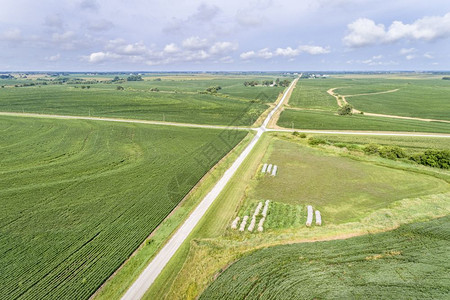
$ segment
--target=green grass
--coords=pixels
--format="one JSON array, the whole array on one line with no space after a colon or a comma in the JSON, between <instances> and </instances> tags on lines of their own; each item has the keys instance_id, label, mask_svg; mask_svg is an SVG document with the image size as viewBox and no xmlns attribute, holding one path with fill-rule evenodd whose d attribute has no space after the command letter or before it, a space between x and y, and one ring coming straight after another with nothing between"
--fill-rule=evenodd
<instances>
[{"instance_id":1,"label":"green grass","mask_svg":"<svg viewBox=\"0 0 450 300\"><path fill-rule=\"evenodd\" d=\"M333 155L322 150L312 148L290 141L275 139L271 145L263 162L278 165L277 176L257 176L251 184L252 187L248 193L249 199L269 200L295 205L311 205L322 212L324 222L337 224L359 220L368 214L401 199L448 191L449 187L445 181L419 173L415 173L389 168L355 160L351 158Z\"/></svg>"},{"instance_id":2,"label":"green grass","mask_svg":"<svg viewBox=\"0 0 450 300\"><path fill-rule=\"evenodd\" d=\"M412 153L423 152L429 149L450 150L450 138L430 137L418 137L396 136L384 136L350 135L337 135L319 134L321 135L314 134L319 137L333 143L342 143L362 145L373 143L383 145L396 145L401 147Z\"/></svg>"},{"instance_id":3,"label":"green grass","mask_svg":"<svg viewBox=\"0 0 450 300\"><path fill-rule=\"evenodd\" d=\"M450 216L435 220L403 226L393 231L341 240L287 245L267 248L248 255L232 265L215 280L202 295L199 299L337 299L362 298L385 299L447 299L450 292L450 283L448 254L450 250Z\"/></svg>"},{"instance_id":4,"label":"green grass","mask_svg":"<svg viewBox=\"0 0 450 300\"><path fill-rule=\"evenodd\" d=\"M1 171L0 184L0 284L3 298L46 299L86 299L116 270L170 212L209 169L245 136L247 132L238 132L225 142L219 136L222 132L217 130L148 126L137 124L113 124L104 122L0 117L0 131L2 135L0 142ZM213 143L216 151L208 151Z\"/></svg>"},{"instance_id":5,"label":"green grass","mask_svg":"<svg viewBox=\"0 0 450 300\"><path fill-rule=\"evenodd\" d=\"M297 110L285 109L281 114L278 125L282 127L291 128L293 123L295 129L341 130L360 130L383 131L406 131L425 132L450 133L450 124L439 122L427 122L415 120L409 120L367 116L358 114L350 116L340 116L330 111L317 111Z\"/></svg>"},{"instance_id":6,"label":"green grass","mask_svg":"<svg viewBox=\"0 0 450 300\"><path fill-rule=\"evenodd\" d=\"M304 225L305 219L304 203L292 204L273 201L270 205L269 214L266 220L264 232L243 233L230 229L230 224L235 217L250 213L255 209L257 202L266 200L265 196L258 198L254 197L253 187L260 183L260 168L278 148L270 146L284 134L271 133L265 134L229 184L205 216L149 290L143 299L194 299L233 262L256 249L282 244L364 234L394 228L402 224L426 220L438 216L446 215L449 209L448 171L446 177L433 168L425 169L413 164L404 165L402 162L379 159L370 162L371 157L362 157L356 160L339 156L345 154L328 148L311 150L320 154L337 158L336 163L320 171L324 172L331 171L342 165L340 158L353 162L364 170L382 169L386 170L374 175L381 175L399 174L399 168L410 180L420 180L419 185L425 182L438 184L424 191L418 191L426 195L393 201L388 200L379 205L372 203L372 211L362 212L357 221L342 223L344 219L332 221L338 215L336 211L329 211L330 215L323 214L324 226L313 226L308 228ZM283 183L273 187L282 194ZM341 210L349 210L348 205ZM302 142L306 143L304 139L297 139ZM444 180L437 178L442 175ZM301 148L307 146L297 145ZM377 177L372 181L376 183ZM368 188L372 186L369 181Z\"/></svg>"}]
</instances>

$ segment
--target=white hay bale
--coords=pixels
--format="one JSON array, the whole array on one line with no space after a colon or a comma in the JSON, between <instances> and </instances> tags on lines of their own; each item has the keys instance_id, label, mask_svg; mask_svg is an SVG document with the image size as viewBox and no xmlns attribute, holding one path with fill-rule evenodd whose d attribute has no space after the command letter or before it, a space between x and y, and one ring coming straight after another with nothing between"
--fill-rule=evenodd
<instances>
[{"instance_id":1,"label":"white hay bale","mask_svg":"<svg viewBox=\"0 0 450 300\"><path fill-rule=\"evenodd\" d=\"M320 211L316 210L315 212L316 224L317 225L321 226L322 222Z\"/></svg>"},{"instance_id":2,"label":"white hay bale","mask_svg":"<svg viewBox=\"0 0 450 300\"><path fill-rule=\"evenodd\" d=\"M248 218L248 216L244 216L242 221L240 225L239 231L243 232L245 229Z\"/></svg>"},{"instance_id":3,"label":"white hay bale","mask_svg":"<svg viewBox=\"0 0 450 300\"><path fill-rule=\"evenodd\" d=\"M313 210L312 206L308 205L307 208L307 217L306 226L311 226L313 219Z\"/></svg>"},{"instance_id":4,"label":"white hay bale","mask_svg":"<svg viewBox=\"0 0 450 300\"><path fill-rule=\"evenodd\" d=\"M261 173L265 173L267 169L268 164L266 163L265 163L262 168Z\"/></svg>"},{"instance_id":5,"label":"white hay bale","mask_svg":"<svg viewBox=\"0 0 450 300\"><path fill-rule=\"evenodd\" d=\"M265 205L262 212L262 216L265 218L267 215L268 210L269 206L270 200L266 200L265 203Z\"/></svg>"},{"instance_id":6,"label":"white hay bale","mask_svg":"<svg viewBox=\"0 0 450 300\"><path fill-rule=\"evenodd\" d=\"M262 202L259 202L257 206L253 215L253 217L254 217L258 216L262 208Z\"/></svg>"},{"instance_id":7,"label":"white hay bale","mask_svg":"<svg viewBox=\"0 0 450 300\"><path fill-rule=\"evenodd\" d=\"M248 231L252 232L255 226L256 220L256 218L257 217L253 216L249 226L248 229Z\"/></svg>"},{"instance_id":8,"label":"white hay bale","mask_svg":"<svg viewBox=\"0 0 450 300\"><path fill-rule=\"evenodd\" d=\"M231 227L233 229L237 229L237 226L240 219L240 217L236 217L233 221Z\"/></svg>"},{"instance_id":9,"label":"white hay bale","mask_svg":"<svg viewBox=\"0 0 450 300\"><path fill-rule=\"evenodd\" d=\"M258 231L261 232L263 231L263 225L265 221L265 217L264 217L262 218L261 218L258 224Z\"/></svg>"},{"instance_id":10,"label":"white hay bale","mask_svg":"<svg viewBox=\"0 0 450 300\"><path fill-rule=\"evenodd\" d=\"M271 175L274 176L276 175L277 171L277 165L274 165L272 171Z\"/></svg>"},{"instance_id":11,"label":"white hay bale","mask_svg":"<svg viewBox=\"0 0 450 300\"><path fill-rule=\"evenodd\" d=\"M267 169L267 173L271 173L272 168L272 164L269 164Z\"/></svg>"}]
</instances>

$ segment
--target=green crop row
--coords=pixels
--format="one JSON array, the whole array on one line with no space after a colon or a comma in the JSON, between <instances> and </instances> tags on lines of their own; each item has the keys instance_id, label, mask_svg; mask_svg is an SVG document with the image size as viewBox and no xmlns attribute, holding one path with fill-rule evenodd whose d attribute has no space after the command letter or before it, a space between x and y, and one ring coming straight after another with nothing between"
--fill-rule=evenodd
<instances>
[{"instance_id":1,"label":"green crop row","mask_svg":"<svg viewBox=\"0 0 450 300\"><path fill-rule=\"evenodd\" d=\"M246 132L236 132L223 138L220 130L151 126L88 121L0 117L0 158L0 288L4 299L87 299L132 253L173 209L207 171L245 136Z\"/></svg>"},{"instance_id":2,"label":"green crop row","mask_svg":"<svg viewBox=\"0 0 450 300\"><path fill-rule=\"evenodd\" d=\"M445 299L450 292L448 270L450 266L448 259L448 247L450 236L449 226L450 216L427 222L405 225L394 231L376 234L371 234L343 240L275 246L257 251L244 257L225 270L207 289L199 299L346 299L362 298L385 299Z\"/></svg>"}]
</instances>

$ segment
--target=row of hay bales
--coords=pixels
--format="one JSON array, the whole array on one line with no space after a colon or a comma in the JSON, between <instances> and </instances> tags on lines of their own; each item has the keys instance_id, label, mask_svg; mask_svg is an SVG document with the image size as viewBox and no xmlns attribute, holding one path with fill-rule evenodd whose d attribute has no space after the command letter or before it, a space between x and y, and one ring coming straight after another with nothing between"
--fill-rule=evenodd
<instances>
[{"instance_id":1,"label":"row of hay bales","mask_svg":"<svg viewBox=\"0 0 450 300\"><path fill-rule=\"evenodd\" d=\"M266 163L262 165L261 173L266 173L271 175L272 176L276 176L278 170L278 166L276 165L268 164Z\"/></svg>"},{"instance_id":2,"label":"row of hay bales","mask_svg":"<svg viewBox=\"0 0 450 300\"><path fill-rule=\"evenodd\" d=\"M320 211L316 210L313 214L313 207L310 205L308 205L307 208L307 217L306 226L310 227L313 221L313 217L315 213L316 225L321 226L322 224L322 220Z\"/></svg>"},{"instance_id":3,"label":"row of hay bales","mask_svg":"<svg viewBox=\"0 0 450 300\"><path fill-rule=\"evenodd\" d=\"M259 202L253 214L249 225L247 229L249 232L253 232L254 229L256 224L256 218L261 214L262 218L259 220L257 229L260 233L264 230L263 226L268 212L270 200L266 200L263 208L263 202ZM244 232L249 218L247 215L243 217L239 227L239 231ZM241 217L236 217L233 221L231 225L232 230L233 229L237 229L239 224L240 218Z\"/></svg>"}]
</instances>

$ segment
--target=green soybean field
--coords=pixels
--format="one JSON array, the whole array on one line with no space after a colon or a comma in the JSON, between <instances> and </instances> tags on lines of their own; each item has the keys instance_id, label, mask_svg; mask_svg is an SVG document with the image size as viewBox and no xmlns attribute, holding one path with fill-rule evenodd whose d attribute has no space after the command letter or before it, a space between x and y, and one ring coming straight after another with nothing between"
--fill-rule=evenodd
<instances>
[{"instance_id":1,"label":"green soybean field","mask_svg":"<svg viewBox=\"0 0 450 300\"><path fill-rule=\"evenodd\" d=\"M122 124L93 121L6 117L2 116L0 120L0 246L0 287L3 299L87 299L133 252L176 206L205 173L246 135L245 130L224 135L222 130L153 126L138 124Z\"/></svg>"},{"instance_id":2,"label":"green soybean field","mask_svg":"<svg viewBox=\"0 0 450 300\"><path fill-rule=\"evenodd\" d=\"M441 218L426 222L404 225L393 231L367 235L341 240L285 245L266 248L245 256L226 269L206 290L199 299L359 299L363 298L380 299L448 299L450 292L449 258L450 246L450 216Z\"/></svg>"}]
</instances>

